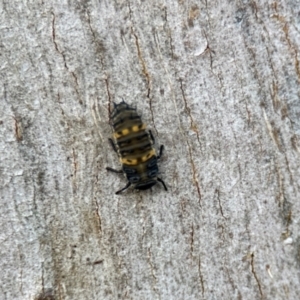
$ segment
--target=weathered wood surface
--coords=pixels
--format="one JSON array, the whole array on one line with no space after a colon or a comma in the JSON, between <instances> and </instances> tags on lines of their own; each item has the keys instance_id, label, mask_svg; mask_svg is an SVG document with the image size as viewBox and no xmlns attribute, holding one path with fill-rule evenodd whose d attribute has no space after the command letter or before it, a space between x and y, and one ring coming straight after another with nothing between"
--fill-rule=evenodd
<instances>
[{"instance_id":1,"label":"weathered wood surface","mask_svg":"<svg viewBox=\"0 0 300 300\"><path fill-rule=\"evenodd\" d=\"M0 84L0 197L0 226L0 299L118 299L297 299L300 293L300 197L300 115L299 84L300 78L299 53L300 36L299 1L154 1L1 1L0 6ZM166 151L160 163L161 175L169 187L167 194L160 185L140 194L130 189L119 197L113 193L127 183L125 179L106 172L105 166L118 167L118 161L106 139L112 134L108 124L108 113L113 101L119 102L122 97L128 102L137 106L152 129L158 144L164 143Z\"/></svg>"}]
</instances>

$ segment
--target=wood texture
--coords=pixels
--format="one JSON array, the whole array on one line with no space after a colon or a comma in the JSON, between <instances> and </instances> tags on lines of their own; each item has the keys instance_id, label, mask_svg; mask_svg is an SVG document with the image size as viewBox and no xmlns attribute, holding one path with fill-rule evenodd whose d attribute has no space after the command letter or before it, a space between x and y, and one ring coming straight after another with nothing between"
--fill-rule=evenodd
<instances>
[{"instance_id":1,"label":"wood texture","mask_svg":"<svg viewBox=\"0 0 300 300\"><path fill-rule=\"evenodd\" d=\"M0 299L244 299L298 299L300 292L300 200L300 77L299 54L300 36L299 1L114 1L15 1L0 1L0 197ZM139 109L157 141L157 146L164 143L166 152L160 162L161 175L169 188L168 194L158 185L151 190L139 193L129 190L118 196L113 193L126 183L125 179L106 172L105 166L119 167L118 159L107 141L111 134L108 118L113 101L119 102L122 98Z\"/></svg>"}]
</instances>

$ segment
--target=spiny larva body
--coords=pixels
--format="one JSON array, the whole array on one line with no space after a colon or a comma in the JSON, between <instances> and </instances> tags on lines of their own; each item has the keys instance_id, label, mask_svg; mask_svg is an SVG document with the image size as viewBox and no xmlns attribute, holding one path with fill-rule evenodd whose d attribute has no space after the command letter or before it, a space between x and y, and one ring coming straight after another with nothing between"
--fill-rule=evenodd
<instances>
[{"instance_id":1,"label":"spiny larva body","mask_svg":"<svg viewBox=\"0 0 300 300\"><path fill-rule=\"evenodd\" d=\"M117 195L128 188L132 183L135 189L141 190L145 190L150 188L158 182L161 182L167 192L167 188L163 180L158 177L159 172L157 164L157 160L161 157L164 147L160 146L160 152L157 157L154 145L154 139L151 131L146 131L146 126L142 121L135 108L132 107L123 100L120 104L114 104L114 108L110 116L111 124L114 132L113 135L114 140L110 139L109 140L115 152L117 152L122 166L122 170L117 170L110 168L105 168L109 171L117 173L123 173L126 175L128 182L125 187L116 192Z\"/></svg>"}]
</instances>

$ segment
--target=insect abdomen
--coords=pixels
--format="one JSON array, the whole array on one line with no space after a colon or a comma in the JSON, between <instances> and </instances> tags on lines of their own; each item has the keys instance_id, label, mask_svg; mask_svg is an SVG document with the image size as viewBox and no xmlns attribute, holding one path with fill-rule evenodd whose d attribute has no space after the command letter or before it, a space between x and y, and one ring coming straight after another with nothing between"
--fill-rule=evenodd
<instances>
[{"instance_id":1,"label":"insect abdomen","mask_svg":"<svg viewBox=\"0 0 300 300\"><path fill-rule=\"evenodd\" d=\"M107 170L119 173L123 171L125 173L128 180L127 186L117 192L117 194L126 189L132 184L135 184L134 188L142 190L147 189L155 185L158 181L162 183L165 189L167 189L163 181L157 177L158 173L157 159L156 152L153 145L154 139L151 133L146 130L146 125L142 122L141 118L137 113L135 108L130 107L125 101L118 104L114 104L114 109L111 115L111 124L114 131L113 136L115 142L111 142L114 149L118 154L122 167L122 171L117 171L108 167ZM163 147L162 145L160 149L160 154L162 153Z\"/></svg>"},{"instance_id":2,"label":"insect abdomen","mask_svg":"<svg viewBox=\"0 0 300 300\"><path fill-rule=\"evenodd\" d=\"M112 123L114 130L114 134L113 134L116 144L121 163L127 165L138 165L138 164L146 161L156 154L153 145L152 141L149 134L146 130L146 125L142 122L141 117L137 114L136 110L132 108L123 102L117 105L112 115Z\"/></svg>"}]
</instances>

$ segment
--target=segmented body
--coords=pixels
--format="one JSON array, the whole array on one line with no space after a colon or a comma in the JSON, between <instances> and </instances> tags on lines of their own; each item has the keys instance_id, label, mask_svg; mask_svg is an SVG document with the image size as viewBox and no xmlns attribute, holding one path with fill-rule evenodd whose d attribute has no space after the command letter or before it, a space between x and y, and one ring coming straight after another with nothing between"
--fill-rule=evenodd
<instances>
[{"instance_id":1,"label":"segmented body","mask_svg":"<svg viewBox=\"0 0 300 300\"><path fill-rule=\"evenodd\" d=\"M132 184L134 184L134 188L141 190L149 189L159 181L163 184L164 188L167 189L163 181L159 178L157 176L159 172L157 164L157 160L160 156L164 147L162 145L160 149L160 155L157 156L154 146L154 139L150 131L146 131L146 126L142 121L140 116L135 109L123 101L118 104L114 104L114 109L111 114L110 119L114 132L113 135L114 141L110 140L114 150L118 153L120 161L122 165L122 170L119 171L109 168L107 170L119 173L124 172L128 180L127 184L124 188L117 192L117 194L126 189Z\"/></svg>"}]
</instances>

